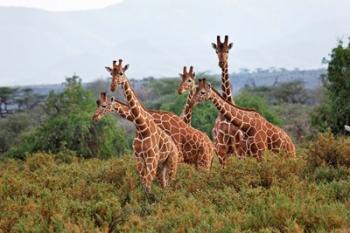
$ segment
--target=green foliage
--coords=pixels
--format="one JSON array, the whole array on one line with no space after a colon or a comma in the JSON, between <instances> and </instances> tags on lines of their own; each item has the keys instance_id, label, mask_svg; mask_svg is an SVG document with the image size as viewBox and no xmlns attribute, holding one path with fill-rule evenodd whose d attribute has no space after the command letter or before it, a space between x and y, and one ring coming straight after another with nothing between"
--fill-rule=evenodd
<instances>
[{"instance_id":1,"label":"green foliage","mask_svg":"<svg viewBox=\"0 0 350 233\"><path fill-rule=\"evenodd\" d=\"M18 145L21 141L20 135L25 131L28 130L34 125L33 120L29 114L27 113L20 113L8 117L6 118L0 118L0 154L7 152L13 145Z\"/></svg>"},{"instance_id":2,"label":"green foliage","mask_svg":"<svg viewBox=\"0 0 350 233\"><path fill-rule=\"evenodd\" d=\"M327 162L312 169L315 165L308 162L311 150L294 159L287 159L277 155L267 153L261 162L249 158L242 160L231 157L226 168L222 169L216 159L210 174L198 171L192 166L181 164L175 181L164 191L154 182L153 191L158 200L153 203L148 200L140 183L133 158L129 156L105 160L95 159L71 159L61 160L62 156L39 153L28 156L25 161L6 160L0 163L0 232L124 232L348 232L350 228L350 168L339 164L337 168ZM315 141L316 145L323 142Z\"/></svg>"},{"instance_id":3,"label":"green foliage","mask_svg":"<svg viewBox=\"0 0 350 233\"><path fill-rule=\"evenodd\" d=\"M50 93L44 106L44 110L46 119L39 127L23 136L22 143L10 151L8 155L19 158L23 158L26 154L38 151L42 151L56 153L67 150L75 152L78 156L90 157L94 156L105 157L123 154L127 151L128 147L127 143L122 131L115 120L107 117L97 124L92 121L91 117L96 108L95 101L90 92L84 90L81 84L81 80L76 75L66 80L64 92L60 93Z\"/></svg>"},{"instance_id":4,"label":"green foliage","mask_svg":"<svg viewBox=\"0 0 350 233\"><path fill-rule=\"evenodd\" d=\"M196 105L193 110L192 121L192 126L195 128L200 130L210 136L211 136L211 132L215 122L215 120L217 116L217 111L215 107L211 104L209 103L202 103L197 105ZM171 102L166 102L161 105L160 109L167 111L173 112L178 115L180 115L185 105L186 99L187 99L187 95L185 94L183 95L178 95L174 96Z\"/></svg>"},{"instance_id":5,"label":"green foliage","mask_svg":"<svg viewBox=\"0 0 350 233\"><path fill-rule=\"evenodd\" d=\"M340 41L337 47L332 50L331 57L328 66L327 74L325 79L326 97L324 101L318 109L317 108L312 116L312 122L319 130L324 131L329 128L336 134L344 132L344 125L350 123L350 94L350 43L346 46Z\"/></svg>"},{"instance_id":6,"label":"green foliage","mask_svg":"<svg viewBox=\"0 0 350 233\"><path fill-rule=\"evenodd\" d=\"M262 97L270 104L287 104L285 103L294 104L306 104L311 103L317 101L312 99L316 97L311 95L313 91L305 88L305 83L301 80L295 80L291 81L278 83L272 86L260 86L256 87L246 86L242 91L254 94L254 95Z\"/></svg>"},{"instance_id":7,"label":"green foliage","mask_svg":"<svg viewBox=\"0 0 350 233\"><path fill-rule=\"evenodd\" d=\"M202 130L200 131L205 132L210 138L212 135L212 130L214 126L215 120L217 117L217 110L214 105L208 102L204 103L201 103L195 106L193 111L192 122L192 126L197 129Z\"/></svg>"}]
</instances>

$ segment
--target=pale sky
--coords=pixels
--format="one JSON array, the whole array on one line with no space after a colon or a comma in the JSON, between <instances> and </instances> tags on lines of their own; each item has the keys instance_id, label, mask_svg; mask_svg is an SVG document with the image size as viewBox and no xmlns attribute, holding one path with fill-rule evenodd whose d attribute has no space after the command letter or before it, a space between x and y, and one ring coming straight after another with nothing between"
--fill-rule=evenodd
<instances>
[{"instance_id":1,"label":"pale sky","mask_svg":"<svg viewBox=\"0 0 350 233\"><path fill-rule=\"evenodd\" d=\"M253 70L257 68L282 67L289 69L313 69L326 66L321 64L322 57L329 58L329 54L337 43L337 39L342 39L347 43L350 31L350 0L0 0L0 86L6 85L56 83L61 83L65 77L76 73L86 82L106 76L105 66L113 59L122 58L133 67L128 71L131 78L154 77L174 77L184 65L194 65L197 72L206 71L214 73L220 72L217 66L217 58L210 44L215 41L216 35L229 35L234 44L230 54L230 72L238 72L241 67ZM13 66L20 60L26 60L26 68L13 70ZM29 9L7 8L2 6L26 7ZM90 9L94 11L77 12ZM50 11L42 12L37 8ZM63 11L75 11L67 13Z\"/></svg>"},{"instance_id":2,"label":"pale sky","mask_svg":"<svg viewBox=\"0 0 350 233\"><path fill-rule=\"evenodd\" d=\"M123 0L0 0L0 6L20 6L25 7L38 8L47 10L52 11L70 11L81 10L96 9L103 8L110 5L121 2Z\"/></svg>"}]
</instances>

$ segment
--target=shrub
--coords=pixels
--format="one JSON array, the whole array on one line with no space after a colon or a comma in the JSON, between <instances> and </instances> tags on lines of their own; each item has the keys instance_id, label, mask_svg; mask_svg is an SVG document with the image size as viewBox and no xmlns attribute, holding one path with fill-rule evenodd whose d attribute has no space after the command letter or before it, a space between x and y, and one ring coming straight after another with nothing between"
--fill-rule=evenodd
<instances>
[{"instance_id":1,"label":"shrub","mask_svg":"<svg viewBox=\"0 0 350 233\"><path fill-rule=\"evenodd\" d=\"M37 153L28 156L24 161L7 160L0 162L0 232L121 232L348 232L350 228L350 215L349 176L326 183L304 178L303 174L306 167L306 157L300 156L294 159L287 159L280 155L266 153L262 162L257 162L253 157L242 160L233 157L229 159L227 167L223 170L216 159L210 173L198 171L192 166L180 164L176 179L169 187L163 190L155 183L151 186L157 200L151 203L145 194L136 171L134 159L129 156L105 160L95 159L76 159L66 162L62 161L60 156L41 153ZM319 167L337 170L331 166Z\"/></svg>"},{"instance_id":2,"label":"shrub","mask_svg":"<svg viewBox=\"0 0 350 233\"><path fill-rule=\"evenodd\" d=\"M70 151L79 156L88 157L97 156L101 158L107 158L116 155L121 155L127 152L129 149L124 133L117 121L110 116L106 117L96 124L91 119L96 108L95 101L90 92L83 89L81 81L76 75L66 80L64 92L60 93L51 92L48 97L44 105L46 120L38 127L22 136L21 140L21 144L13 147L7 154L11 157L23 159L29 154L34 152L43 151L49 153L56 153Z\"/></svg>"},{"instance_id":3,"label":"shrub","mask_svg":"<svg viewBox=\"0 0 350 233\"><path fill-rule=\"evenodd\" d=\"M307 162L310 168L314 169L321 166L330 166L336 168L343 166L350 167L350 146L348 142L344 141L344 139L336 139L332 133L329 131L324 133L319 134L317 138L309 147L307 153Z\"/></svg>"}]
</instances>

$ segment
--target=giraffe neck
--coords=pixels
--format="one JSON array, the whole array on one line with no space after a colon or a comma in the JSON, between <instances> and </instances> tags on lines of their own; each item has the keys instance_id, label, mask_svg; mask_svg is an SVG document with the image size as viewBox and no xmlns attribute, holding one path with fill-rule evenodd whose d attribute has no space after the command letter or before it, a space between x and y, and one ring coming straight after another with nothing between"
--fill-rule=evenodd
<instances>
[{"instance_id":1,"label":"giraffe neck","mask_svg":"<svg viewBox=\"0 0 350 233\"><path fill-rule=\"evenodd\" d=\"M120 115L121 117L130 121L133 121L134 119L133 115L132 115L130 110L128 106L128 105L125 104L119 101L115 100L114 99L113 105L113 109L112 111Z\"/></svg>"},{"instance_id":2,"label":"giraffe neck","mask_svg":"<svg viewBox=\"0 0 350 233\"><path fill-rule=\"evenodd\" d=\"M234 102L232 96L231 85L229 79L228 66L228 62L226 61L221 68L222 72L222 96L224 100L230 103L234 104Z\"/></svg>"},{"instance_id":3,"label":"giraffe neck","mask_svg":"<svg viewBox=\"0 0 350 233\"><path fill-rule=\"evenodd\" d=\"M213 103L220 113L223 116L230 122L237 127L244 131L248 129L249 128L248 123L250 122L243 122L243 116L248 114L245 110L240 109L224 100L216 90L212 89L211 90L209 96L209 100ZM248 124L243 124L243 123L247 123Z\"/></svg>"},{"instance_id":4,"label":"giraffe neck","mask_svg":"<svg viewBox=\"0 0 350 233\"><path fill-rule=\"evenodd\" d=\"M192 99L194 95L194 91L191 90L187 98L185 106L180 116L183 121L187 124L191 124L192 118L192 107L193 107L191 103Z\"/></svg>"},{"instance_id":5,"label":"giraffe neck","mask_svg":"<svg viewBox=\"0 0 350 233\"><path fill-rule=\"evenodd\" d=\"M122 84L122 86L124 90L124 94L129 106L131 114L134 120L135 126L138 132L145 137L151 136L151 132L149 128L148 121L148 114L142 105L139 101L132 88L128 80L126 79Z\"/></svg>"}]
</instances>

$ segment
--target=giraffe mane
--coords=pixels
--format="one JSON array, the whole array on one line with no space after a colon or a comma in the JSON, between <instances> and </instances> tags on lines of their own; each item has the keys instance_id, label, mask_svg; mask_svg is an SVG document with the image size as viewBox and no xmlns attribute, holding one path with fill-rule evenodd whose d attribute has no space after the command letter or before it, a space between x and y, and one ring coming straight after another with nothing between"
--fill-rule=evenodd
<instances>
[{"instance_id":1,"label":"giraffe mane","mask_svg":"<svg viewBox=\"0 0 350 233\"><path fill-rule=\"evenodd\" d=\"M166 111L160 110L146 109L147 112L157 113L164 114L168 114L174 116L178 116L176 114Z\"/></svg>"}]
</instances>

